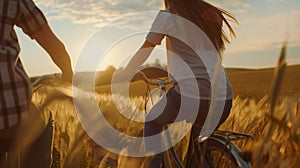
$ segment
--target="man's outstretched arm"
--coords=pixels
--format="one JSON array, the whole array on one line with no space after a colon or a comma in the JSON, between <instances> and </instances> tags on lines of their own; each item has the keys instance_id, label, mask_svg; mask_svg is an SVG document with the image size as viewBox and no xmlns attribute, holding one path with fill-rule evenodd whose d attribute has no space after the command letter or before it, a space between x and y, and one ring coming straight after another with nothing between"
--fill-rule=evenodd
<instances>
[{"instance_id":1,"label":"man's outstretched arm","mask_svg":"<svg viewBox=\"0 0 300 168\"><path fill-rule=\"evenodd\" d=\"M46 25L43 29L38 32L34 34L33 38L43 47L50 56L54 63L61 69L62 73L62 78L67 81L72 81L73 69L72 71L71 61L70 57L64 45L56 36L48 25Z\"/></svg>"}]
</instances>

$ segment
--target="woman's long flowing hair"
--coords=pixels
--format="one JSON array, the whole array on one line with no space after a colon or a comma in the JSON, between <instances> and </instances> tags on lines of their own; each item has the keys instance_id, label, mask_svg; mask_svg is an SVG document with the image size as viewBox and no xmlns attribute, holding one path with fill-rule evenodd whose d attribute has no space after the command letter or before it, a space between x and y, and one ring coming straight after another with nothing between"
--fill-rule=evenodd
<instances>
[{"instance_id":1,"label":"woman's long flowing hair","mask_svg":"<svg viewBox=\"0 0 300 168\"><path fill-rule=\"evenodd\" d=\"M225 48L225 42L230 43L230 41L228 37L223 29L223 21L228 28L229 33L231 37L235 37L235 33L232 27L228 21L225 17L229 18L236 23L238 23L237 19L228 12L222 9L216 7L202 0L164 0L165 6L171 13L176 14L187 19L191 21L204 31L216 48L221 54Z\"/></svg>"}]
</instances>

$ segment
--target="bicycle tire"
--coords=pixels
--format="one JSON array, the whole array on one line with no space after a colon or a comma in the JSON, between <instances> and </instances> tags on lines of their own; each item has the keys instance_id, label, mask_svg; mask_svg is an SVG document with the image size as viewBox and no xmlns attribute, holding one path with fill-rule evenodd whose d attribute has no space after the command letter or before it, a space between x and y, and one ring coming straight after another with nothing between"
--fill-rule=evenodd
<instances>
[{"instance_id":1,"label":"bicycle tire","mask_svg":"<svg viewBox=\"0 0 300 168\"><path fill-rule=\"evenodd\" d=\"M210 137L206 140L205 155L205 160L207 167L213 168L218 167L223 167L230 168L228 167L241 168L250 168L251 166L245 161L243 159L240 155L240 151L232 142L228 142L224 139L219 137ZM203 143L200 144L203 146Z\"/></svg>"}]
</instances>

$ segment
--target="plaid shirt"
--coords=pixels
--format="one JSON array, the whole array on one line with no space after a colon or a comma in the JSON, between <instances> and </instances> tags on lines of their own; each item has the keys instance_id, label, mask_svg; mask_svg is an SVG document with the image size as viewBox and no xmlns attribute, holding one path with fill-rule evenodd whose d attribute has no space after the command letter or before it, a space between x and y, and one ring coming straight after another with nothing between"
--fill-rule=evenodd
<instances>
[{"instance_id":1,"label":"plaid shirt","mask_svg":"<svg viewBox=\"0 0 300 168\"><path fill-rule=\"evenodd\" d=\"M36 6L32 0L0 0L0 63L0 129L8 128L17 124L28 109L31 101L32 90L31 89L31 84L19 58L20 49L17 37L14 28L15 24L22 29L24 33L25 33L33 39L34 34L42 29L48 23L40 10Z\"/></svg>"}]
</instances>

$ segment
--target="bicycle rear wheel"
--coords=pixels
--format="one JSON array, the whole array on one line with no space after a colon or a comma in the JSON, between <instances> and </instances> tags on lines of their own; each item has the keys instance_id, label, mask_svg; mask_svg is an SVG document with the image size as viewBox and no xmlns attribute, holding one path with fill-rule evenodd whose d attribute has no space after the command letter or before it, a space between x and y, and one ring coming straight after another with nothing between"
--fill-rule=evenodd
<instances>
[{"instance_id":1,"label":"bicycle rear wheel","mask_svg":"<svg viewBox=\"0 0 300 168\"><path fill-rule=\"evenodd\" d=\"M228 144L226 146L226 142L223 142L223 141L211 138L210 137L207 141L200 145L204 146L205 152L205 164L204 162L205 167L215 168L220 168L224 167L229 168L233 168L240 167L235 157L235 152L233 149L232 150Z\"/></svg>"},{"instance_id":2,"label":"bicycle rear wheel","mask_svg":"<svg viewBox=\"0 0 300 168\"><path fill-rule=\"evenodd\" d=\"M190 148L193 148L193 152L188 154L188 155L185 167L189 168L200 168L198 167L205 168L234 168L239 167L237 162L235 158L232 153L233 152L229 147L229 146L226 147L224 143L221 143L224 141L219 141L218 139L210 138L201 143L196 143Z\"/></svg>"}]
</instances>

